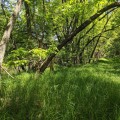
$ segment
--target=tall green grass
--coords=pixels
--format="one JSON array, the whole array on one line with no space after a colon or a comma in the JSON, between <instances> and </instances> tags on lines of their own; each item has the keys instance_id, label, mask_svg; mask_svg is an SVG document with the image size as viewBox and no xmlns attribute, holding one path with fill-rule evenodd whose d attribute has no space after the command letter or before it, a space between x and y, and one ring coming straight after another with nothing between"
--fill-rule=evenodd
<instances>
[{"instance_id":1,"label":"tall green grass","mask_svg":"<svg viewBox=\"0 0 120 120\"><path fill-rule=\"evenodd\" d=\"M8 78L7 76L3 76L0 82L0 120L120 120L120 63L119 59L111 60L102 59L98 62L93 64L87 64L87 65L68 68L60 68L55 70L57 71L51 72L47 71L41 75L32 73L23 73L16 75L15 79Z\"/></svg>"}]
</instances>

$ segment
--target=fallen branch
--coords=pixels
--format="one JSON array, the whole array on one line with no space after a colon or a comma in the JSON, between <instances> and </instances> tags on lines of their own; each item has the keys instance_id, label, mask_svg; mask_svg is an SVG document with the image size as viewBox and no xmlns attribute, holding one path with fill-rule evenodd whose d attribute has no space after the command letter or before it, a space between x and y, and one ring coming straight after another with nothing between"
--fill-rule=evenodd
<instances>
[{"instance_id":1,"label":"fallen branch","mask_svg":"<svg viewBox=\"0 0 120 120\"><path fill-rule=\"evenodd\" d=\"M0 66L10 77L14 79L14 78L6 69L1 66Z\"/></svg>"}]
</instances>

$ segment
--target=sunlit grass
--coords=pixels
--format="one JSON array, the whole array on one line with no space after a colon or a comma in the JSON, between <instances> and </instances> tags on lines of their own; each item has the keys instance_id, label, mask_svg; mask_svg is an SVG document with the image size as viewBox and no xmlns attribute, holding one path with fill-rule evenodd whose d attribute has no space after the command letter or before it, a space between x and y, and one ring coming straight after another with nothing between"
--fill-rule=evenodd
<instances>
[{"instance_id":1,"label":"sunlit grass","mask_svg":"<svg viewBox=\"0 0 120 120\"><path fill-rule=\"evenodd\" d=\"M31 73L22 73L15 76L15 79L13 79L3 76L0 82L0 120L58 120L120 120L120 67L120 63L119 59L113 60L103 59L93 64L88 64L80 67L62 68L57 69L53 72L49 72L48 70L42 75Z\"/></svg>"}]
</instances>

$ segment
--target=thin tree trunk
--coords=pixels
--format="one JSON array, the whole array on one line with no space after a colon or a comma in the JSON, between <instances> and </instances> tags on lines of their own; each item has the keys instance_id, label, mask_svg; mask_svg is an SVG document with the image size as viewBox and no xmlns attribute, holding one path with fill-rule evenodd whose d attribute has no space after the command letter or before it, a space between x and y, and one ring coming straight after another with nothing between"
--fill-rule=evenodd
<instances>
[{"instance_id":1,"label":"thin tree trunk","mask_svg":"<svg viewBox=\"0 0 120 120\"><path fill-rule=\"evenodd\" d=\"M99 36L96 43L92 52L90 56L89 63L91 62L91 58L93 58L93 56L97 47L98 44L101 37L102 36Z\"/></svg>"},{"instance_id":2,"label":"thin tree trunk","mask_svg":"<svg viewBox=\"0 0 120 120\"><path fill-rule=\"evenodd\" d=\"M31 35L31 20L30 11L30 7L26 1L24 1L25 8L26 14L27 27L27 31L28 35Z\"/></svg>"},{"instance_id":3,"label":"thin tree trunk","mask_svg":"<svg viewBox=\"0 0 120 120\"><path fill-rule=\"evenodd\" d=\"M4 9L4 3L1 3L1 7L4 15L6 19L6 22L8 22L8 19L6 13Z\"/></svg>"},{"instance_id":4,"label":"thin tree trunk","mask_svg":"<svg viewBox=\"0 0 120 120\"><path fill-rule=\"evenodd\" d=\"M93 56L97 47L98 44L102 35L103 32L104 34L104 29L106 29L106 26L109 21L111 17L108 18L108 16L107 16L107 20L100 34L96 43L92 52L90 56L89 63L91 62L91 58L93 58Z\"/></svg>"},{"instance_id":5,"label":"thin tree trunk","mask_svg":"<svg viewBox=\"0 0 120 120\"><path fill-rule=\"evenodd\" d=\"M62 41L61 44L60 43L57 47L58 50L61 50L63 46L64 46L69 42L71 42L76 35L83 30L89 25L96 19L105 12L113 8L120 7L120 2L115 2L105 7L92 16L77 28L76 29L76 30L72 32L70 36ZM44 71L47 67L53 58L54 58L56 54L54 51L51 55L50 53L50 57L49 55L48 58L44 61L39 70L40 72L44 72Z\"/></svg>"},{"instance_id":6,"label":"thin tree trunk","mask_svg":"<svg viewBox=\"0 0 120 120\"><path fill-rule=\"evenodd\" d=\"M7 25L5 30L1 41L0 42L0 66L1 68L2 64L4 57L7 43L8 43L10 36L12 31L17 17L21 8L22 2L22 0L18 0L18 3L17 1L16 6L14 11Z\"/></svg>"},{"instance_id":7,"label":"thin tree trunk","mask_svg":"<svg viewBox=\"0 0 120 120\"><path fill-rule=\"evenodd\" d=\"M98 38L101 37L105 37L100 35L102 35L102 34L108 31L112 30L114 29L109 29L105 30L95 36L90 40L89 39L83 48L82 48L79 54L80 63L82 63L82 58L85 48L98 37Z\"/></svg>"}]
</instances>

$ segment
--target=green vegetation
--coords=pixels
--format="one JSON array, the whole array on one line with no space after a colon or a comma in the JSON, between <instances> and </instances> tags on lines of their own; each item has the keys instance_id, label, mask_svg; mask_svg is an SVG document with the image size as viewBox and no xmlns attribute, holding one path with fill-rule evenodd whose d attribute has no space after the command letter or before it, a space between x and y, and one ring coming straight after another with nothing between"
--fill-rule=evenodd
<instances>
[{"instance_id":1,"label":"green vegetation","mask_svg":"<svg viewBox=\"0 0 120 120\"><path fill-rule=\"evenodd\" d=\"M88 64L86 65L67 68L67 67L56 68L54 72L47 70L41 75L33 73L21 73L16 75L15 80L3 75L0 84L1 89L0 90L0 120L120 120L120 63L120 59L116 58L117 59L101 59L97 62L93 64Z\"/></svg>"},{"instance_id":2,"label":"green vegetation","mask_svg":"<svg viewBox=\"0 0 120 120\"><path fill-rule=\"evenodd\" d=\"M0 0L0 120L120 120L120 0Z\"/></svg>"},{"instance_id":3,"label":"green vegetation","mask_svg":"<svg viewBox=\"0 0 120 120\"><path fill-rule=\"evenodd\" d=\"M0 44L0 66L4 66L11 69L15 68L15 71L36 71L43 72L48 67L50 63L55 63L59 65L65 65L69 66L84 63L84 64L89 63L102 57L108 57L112 58L113 57L120 56L120 49L119 45L120 33L120 14L119 16L120 10L120 2L115 0L40 0L2 0L0 10L0 39L1 37Z\"/></svg>"}]
</instances>

